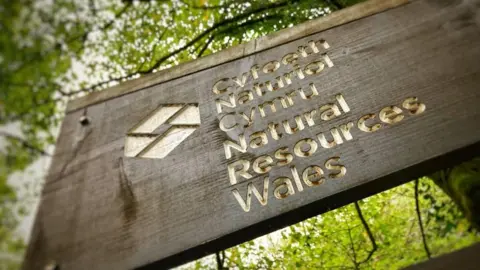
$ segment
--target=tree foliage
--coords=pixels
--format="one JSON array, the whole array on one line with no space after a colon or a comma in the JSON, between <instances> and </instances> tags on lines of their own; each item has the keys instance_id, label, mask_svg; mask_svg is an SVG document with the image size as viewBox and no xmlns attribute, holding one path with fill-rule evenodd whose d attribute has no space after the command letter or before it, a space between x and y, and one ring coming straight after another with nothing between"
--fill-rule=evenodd
<instances>
[{"instance_id":1,"label":"tree foliage","mask_svg":"<svg viewBox=\"0 0 480 270\"><path fill-rule=\"evenodd\" d=\"M438 186L455 201L467 218L477 230L480 230L480 158L477 157L471 161L460 165L451 169L442 170L431 175L431 177Z\"/></svg>"}]
</instances>

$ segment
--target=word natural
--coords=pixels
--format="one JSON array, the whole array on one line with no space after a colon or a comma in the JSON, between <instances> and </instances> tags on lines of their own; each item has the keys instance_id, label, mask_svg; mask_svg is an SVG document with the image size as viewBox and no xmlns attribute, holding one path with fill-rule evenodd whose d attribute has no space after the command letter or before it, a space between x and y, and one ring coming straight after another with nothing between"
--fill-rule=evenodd
<instances>
[{"instance_id":1,"label":"word natural","mask_svg":"<svg viewBox=\"0 0 480 270\"><path fill-rule=\"evenodd\" d=\"M342 144L353 139L351 129L356 126L360 131L367 132L374 132L380 129L382 125L386 126L400 122L404 119L403 110L396 106L387 106L380 110L378 114L381 123L375 122L376 114L367 114L359 118L357 122L350 121L344 124L334 127L329 130L329 135L324 132L318 133L315 138L306 138L299 141L291 147L281 147L270 155L262 155L250 161L243 159L228 164L228 169L230 184L236 185L239 177L250 179L254 177L248 171L251 167L256 174L261 174L268 173L274 166L281 167L290 164L293 160L295 156L301 158L309 157L315 154L319 150L319 146L325 149L333 148L338 145ZM241 133L239 141L228 140L224 142L225 153L228 160L232 155L231 148L240 152L245 153L249 147L256 148L260 145L266 145L268 142L267 134L263 132L261 136L256 137L250 136L250 142L248 145L245 138ZM405 109L412 115L417 115L423 113L426 107L415 97L404 99L402 106ZM273 138L282 136L276 132L269 135ZM332 139L327 139L328 135ZM289 149L293 149L293 155L291 150Z\"/></svg>"},{"instance_id":2,"label":"word natural","mask_svg":"<svg viewBox=\"0 0 480 270\"><path fill-rule=\"evenodd\" d=\"M307 138L300 140L291 147L280 147L273 153L269 155L262 155L251 160L240 159L227 165L229 178L231 186L237 184L240 178L251 179L256 175L266 174L276 167L282 167L290 164L295 157L304 158L313 156L322 148L326 149L333 148L345 142L353 140L351 129L357 127L359 131L371 133L377 131L383 127L397 123L405 119L404 111L399 106L386 106L378 114L367 114L361 117L355 122L351 121L332 128L327 132L318 133L315 138ZM295 166L290 166L292 177L279 177L272 182L275 186L273 193L277 199L283 199L296 193L292 182L292 178L299 192L303 191L302 181L310 187L325 183L325 175L332 179L337 179L343 177L347 170L345 166L339 163L340 157L333 157L326 160L324 167L330 174L326 175L320 166L310 166L304 169L300 177ZM247 185L247 195L245 201L241 196L237 188L231 191L245 212L249 212L250 208L252 192L261 205L266 205L268 200L269 179L267 175L263 183L263 196L250 181ZM268 143L267 133L263 133L261 137L250 138L249 145L242 134L239 141L227 140L224 144L226 157L232 157L231 148L243 153L250 147L254 148ZM415 97L411 97L404 100L401 106L411 115L417 115L425 112L426 106ZM273 140L275 136L281 136L282 134L275 133L270 135ZM379 121L375 121L378 115ZM251 168L253 172L249 173Z\"/></svg>"},{"instance_id":3,"label":"word natural","mask_svg":"<svg viewBox=\"0 0 480 270\"><path fill-rule=\"evenodd\" d=\"M232 159L237 153L245 153L250 149L257 149L265 146L272 141L279 141L298 132L330 121L344 114L350 113L351 108L344 96L340 92L314 108L280 121L265 121L266 125L259 129L257 124L252 132L253 124L263 119L267 120L279 111L293 106L300 101L319 101L319 91L313 83L309 83L308 89L299 88L288 91L288 85L292 84L292 80L303 80L309 76L320 75L325 69L335 66L327 53L321 53L319 48L328 49L330 45L324 40L308 42L308 46L300 46L297 51L286 54L280 61L270 61L262 66L254 65L249 71L237 77L220 79L213 85L212 90L218 97L215 101L215 107L219 116L219 128L237 139L226 139L223 144L226 160ZM360 131L371 133L404 120L406 114L417 115L425 112L426 106L415 97L408 97L398 106L386 106L377 113L366 114L354 121L349 121L321 132L310 138L304 138L292 145L279 147L276 151L249 159L240 158L227 164L229 183L236 186L231 192L245 213L251 210L252 193L263 207L268 204L269 188L273 184L273 196L277 199L284 199L304 190L304 186L311 187L321 185L328 179L340 179L346 175L347 169L341 162L339 157L329 157L324 163L308 166L299 172L296 165L291 164L295 158L307 158L318 154L322 149L330 149L349 141L353 140L352 128L356 128ZM271 180L269 176L273 169L289 165L289 176L281 176ZM261 74L279 73L274 82L268 81L259 82ZM317 59L303 66L298 65L299 59L314 56L321 55ZM258 189L253 183L253 178L263 176L263 186ZM242 196L238 188L239 184L246 184L246 198ZM269 94L279 90L286 91L269 100L267 99ZM262 99L257 106L247 106L258 97ZM242 183L246 179L250 182Z\"/></svg>"}]
</instances>

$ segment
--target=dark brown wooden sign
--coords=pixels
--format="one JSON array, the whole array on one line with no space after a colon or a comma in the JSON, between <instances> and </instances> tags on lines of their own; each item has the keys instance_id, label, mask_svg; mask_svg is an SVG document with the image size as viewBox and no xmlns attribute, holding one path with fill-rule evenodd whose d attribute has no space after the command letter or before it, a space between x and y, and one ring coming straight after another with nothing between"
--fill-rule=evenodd
<instances>
[{"instance_id":1,"label":"dark brown wooden sign","mask_svg":"<svg viewBox=\"0 0 480 270\"><path fill-rule=\"evenodd\" d=\"M478 153L480 138L480 46L479 1L395 0L373 0L235 48L97 93L71 103L62 127L50 173L45 185L24 269L40 269L53 259L64 269L128 269L141 267L154 269L175 265L239 243L405 182L446 165L455 164ZM91 123L82 126L78 121L85 113Z\"/></svg>"}]
</instances>

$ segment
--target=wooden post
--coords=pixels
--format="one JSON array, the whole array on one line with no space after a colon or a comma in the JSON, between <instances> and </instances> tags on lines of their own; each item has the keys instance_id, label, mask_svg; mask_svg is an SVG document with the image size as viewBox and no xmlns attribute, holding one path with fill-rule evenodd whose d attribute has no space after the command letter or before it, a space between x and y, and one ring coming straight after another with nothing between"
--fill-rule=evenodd
<instances>
[{"instance_id":1,"label":"wooden post","mask_svg":"<svg viewBox=\"0 0 480 270\"><path fill-rule=\"evenodd\" d=\"M43 192L24 269L41 269L54 260L61 269L157 269L177 265L234 245L395 186L436 170L471 158L480 151L480 69L479 0L466 1L406 0L373 0L183 65L134 80L71 102L62 126L53 161ZM83 116L89 120L78 123Z\"/></svg>"}]
</instances>

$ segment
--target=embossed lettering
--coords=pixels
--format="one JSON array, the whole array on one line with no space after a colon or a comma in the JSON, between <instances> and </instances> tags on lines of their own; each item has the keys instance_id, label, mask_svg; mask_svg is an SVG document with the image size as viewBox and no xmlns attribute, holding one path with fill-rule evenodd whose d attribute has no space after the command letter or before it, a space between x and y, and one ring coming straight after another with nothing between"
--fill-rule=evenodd
<instances>
[{"instance_id":1,"label":"embossed lettering","mask_svg":"<svg viewBox=\"0 0 480 270\"><path fill-rule=\"evenodd\" d=\"M227 169L228 169L230 184L234 186L237 182L237 176L240 176L246 179L249 179L253 177L249 172L248 174L248 170L250 166L250 162L246 160L239 160L234 162L227 165Z\"/></svg>"},{"instance_id":2,"label":"embossed lettering","mask_svg":"<svg viewBox=\"0 0 480 270\"><path fill-rule=\"evenodd\" d=\"M252 192L253 193L259 202L263 206L267 205L268 199L268 194L269 178L265 176L263 183L263 189L262 196L260 193L257 189L253 184L252 182L251 182L247 184L247 191L246 200L243 200L243 199L238 190L239 189L233 189L232 192L234 196L242 208L245 212L250 212Z\"/></svg>"},{"instance_id":3,"label":"embossed lettering","mask_svg":"<svg viewBox=\"0 0 480 270\"><path fill-rule=\"evenodd\" d=\"M402 110L399 108L395 106L389 106L382 109L379 114L379 117L381 121L389 124L392 124L400 122L404 117L402 114Z\"/></svg>"},{"instance_id":4,"label":"embossed lettering","mask_svg":"<svg viewBox=\"0 0 480 270\"><path fill-rule=\"evenodd\" d=\"M319 185L325 182L325 178L323 177L324 173L322 169L320 167L316 166L309 166L303 171L302 176L304 182L309 186L314 186Z\"/></svg>"},{"instance_id":5,"label":"embossed lettering","mask_svg":"<svg viewBox=\"0 0 480 270\"><path fill-rule=\"evenodd\" d=\"M215 100L217 111L219 114L223 112L222 106L228 107L231 108L235 108L236 106L235 97L233 93L232 93L228 95L228 100L217 99Z\"/></svg>"},{"instance_id":6,"label":"embossed lettering","mask_svg":"<svg viewBox=\"0 0 480 270\"><path fill-rule=\"evenodd\" d=\"M294 147L294 152L297 156L302 157L306 157L310 156L314 153L315 153L318 147L317 143L313 140L309 138L305 139L303 139L297 142ZM308 149L306 150L305 148L307 145Z\"/></svg>"},{"instance_id":7,"label":"embossed lettering","mask_svg":"<svg viewBox=\"0 0 480 270\"><path fill-rule=\"evenodd\" d=\"M270 156L266 155L262 155L255 159L255 160L253 163L253 169L256 173L261 174L262 174L266 173L270 171L272 167L273 160Z\"/></svg>"},{"instance_id":8,"label":"embossed lettering","mask_svg":"<svg viewBox=\"0 0 480 270\"><path fill-rule=\"evenodd\" d=\"M226 158L226 159L230 159L232 156L232 154L230 148L232 148L240 152L245 153L247 149L247 145L246 140L244 134L240 134L239 137L239 143L233 141L227 140L223 142Z\"/></svg>"},{"instance_id":9,"label":"embossed lettering","mask_svg":"<svg viewBox=\"0 0 480 270\"><path fill-rule=\"evenodd\" d=\"M274 196L278 199L283 199L291 195L295 194L295 191L291 182L291 179L287 177L280 177L276 179L273 182L276 186L274 190Z\"/></svg>"},{"instance_id":10,"label":"embossed lettering","mask_svg":"<svg viewBox=\"0 0 480 270\"><path fill-rule=\"evenodd\" d=\"M379 124L375 124L371 126L367 126L366 122L368 120L376 118L374 114L368 114L364 116L363 116L359 119L357 124L359 129L365 132L372 132L376 131L381 128L381 125Z\"/></svg>"},{"instance_id":11,"label":"embossed lettering","mask_svg":"<svg viewBox=\"0 0 480 270\"><path fill-rule=\"evenodd\" d=\"M329 177L332 178L339 178L344 177L347 171L345 166L341 164L340 164L337 162L341 159L338 157L334 157L329 159L325 162L325 168L330 171L336 171L333 173L329 174Z\"/></svg>"},{"instance_id":12,"label":"embossed lettering","mask_svg":"<svg viewBox=\"0 0 480 270\"><path fill-rule=\"evenodd\" d=\"M411 97L406 99L405 99L403 103L402 104L403 107L408 110L410 114L415 115L416 115L420 114L424 112L426 108L425 104L419 102L417 97Z\"/></svg>"}]
</instances>

